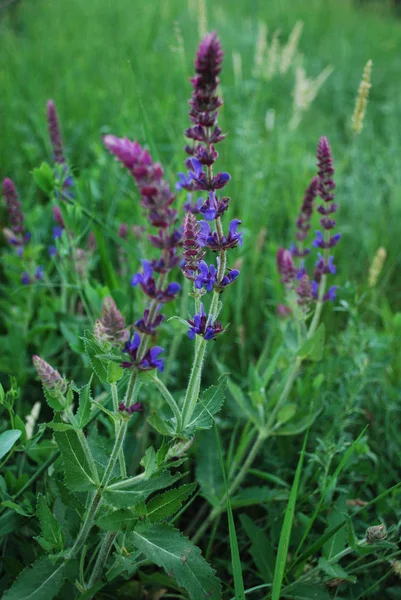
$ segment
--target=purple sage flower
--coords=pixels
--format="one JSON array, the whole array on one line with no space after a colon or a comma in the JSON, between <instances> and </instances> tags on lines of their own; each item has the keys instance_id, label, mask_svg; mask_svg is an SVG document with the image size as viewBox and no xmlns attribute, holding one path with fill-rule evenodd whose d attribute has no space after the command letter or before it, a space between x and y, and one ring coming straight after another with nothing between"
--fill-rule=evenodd
<instances>
[{"instance_id":1,"label":"purple sage flower","mask_svg":"<svg viewBox=\"0 0 401 600\"><path fill-rule=\"evenodd\" d=\"M196 334L202 337L206 340L210 340L213 339L225 331L221 324L216 321L213 323L208 323L208 318L205 312L203 304L201 302L200 307L200 312L194 315L193 319L188 319L187 321L189 325L188 335L189 339L194 339Z\"/></svg>"}]
</instances>

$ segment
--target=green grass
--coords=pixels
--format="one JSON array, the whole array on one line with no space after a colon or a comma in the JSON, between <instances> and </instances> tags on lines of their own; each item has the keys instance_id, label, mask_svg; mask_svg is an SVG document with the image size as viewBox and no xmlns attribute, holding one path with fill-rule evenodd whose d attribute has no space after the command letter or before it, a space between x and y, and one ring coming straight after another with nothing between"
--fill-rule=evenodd
<instances>
[{"instance_id":1,"label":"green grass","mask_svg":"<svg viewBox=\"0 0 401 600\"><path fill-rule=\"evenodd\" d=\"M232 324L209 356L206 379L212 380L218 371L229 371L245 393L258 389L253 367L264 348L265 358L273 357L283 343L291 348L291 340L274 313L284 294L274 265L277 247L288 244L294 235L294 223L305 188L315 170L315 154L318 137L326 134L332 145L336 173L339 229L344 235L336 251L338 302L324 310L328 341L322 363L304 365L290 397L307 415L311 402L322 410L312 425L302 472L297 474L297 489L289 496L288 486L295 480L301 435L269 438L246 481L249 487L260 488L267 499L247 506L245 496L230 498L230 507L249 516L283 559L273 587L276 598L307 570L316 567L320 542L340 513L337 498L360 499L373 503L360 512L347 508L359 540L368 526L385 521L392 541L398 542L400 490L387 491L399 482L400 435L399 383L401 375L401 289L399 284L401 209L400 131L401 115L401 21L382 7L342 0L253 0L207 2L208 29L217 29L226 52L221 87L225 102L219 123L229 135L220 147L219 168L233 175L227 191L231 197L230 216L243 219L244 245L234 256L243 263L235 291L224 295L224 322ZM45 246L52 222L46 199L32 182L31 171L51 156L45 121L46 100L53 97L58 108L69 161L79 181L80 201L100 219L99 240L104 238L96 273L99 284L112 286L127 308L129 321L135 317L129 280L117 283L106 258L119 222L142 223L137 194L129 176L106 154L100 137L107 132L140 140L161 161L172 184L183 163L192 62L199 38L196 1L71 0L64 2L23 0L0 14L0 176L14 179L35 237ZM284 42L298 19L305 22L299 46L308 76L316 76L329 64L335 69L295 131L290 131L294 71L266 82L252 76L258 21L265 21L270 35L279 27ZM227 599L233 586L228 538L233 544L233 562L236 588L241 590L237 548L242 561L246 598L271 598L271 581L261 570L235 511L235 531L231 513L229 534L223 517L215 532L209 558L226 585ZM401 598L401 585L385 560L369 566L374 557L359 555L347 564L350 575L359 573L357 583L335 590L322 587L322 598ZM23 387L24 407L41 394L30 369L30 354L39 351L36 333L24 338L13 334L16 316L2 301L1 309L6 317L1 339L10 352L1 359L1 370L13 373ZM372 86L363 132L354 140L349 126L362 70L369 57L373 60ZM66 342L82 334L77 325L57 314L63 337L58 348L45 348L60 357L66 373L85 383L76 355L65 351ZM235 424L244 424L244 417L230 395L220 424L222 444L227 450ZM186 384L190 346L187 340L179 346L173 373L178 390ZM388 255L375 289L368 289L368 271L376 250L383 245ZM211 440L200 435L194 446L202 473L205 447ZM131 248L128 262L129 275L137 270L142 247ZM241 54L243 78L237 81L233 69L232 52ZM274 131L265 130L266 110L274 108L276 117ZM285 571L283 544L291 557L305 557ZM285 518L287 503L297 498L293 522ZM289 367L285 352L276 360L280 375ZM201 492L223 483L202 478ZM177 51L176 23L182 35L184 55ZM263 474L279 478L287 487L265 480ZM47 305L32 314L45 321ZM225 457L227 474L235 447ZM279 541L284 521L288 535ZM76 227L85 220L74 213ZM38 332L41 343L46 344L46 334ZM312 514L315 520L310 531L307 527ZM208 538L199 542L206 549Z\"/></svg>"}]
</instances>

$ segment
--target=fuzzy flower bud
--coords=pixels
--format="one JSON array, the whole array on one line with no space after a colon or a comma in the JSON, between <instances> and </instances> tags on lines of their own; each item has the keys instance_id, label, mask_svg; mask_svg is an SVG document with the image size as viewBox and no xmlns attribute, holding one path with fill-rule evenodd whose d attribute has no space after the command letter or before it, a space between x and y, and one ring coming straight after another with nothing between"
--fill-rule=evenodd
<instances>
[{"instance_id":1,"label":"fuzzy flower bud","mask_svg":"<svg viewBox=\"0 0 401 600\"><path fill-rule=\"evenodd\" d=\"M94 333L95 337L100 343L109 342L116 347L120 347L128 341L129 337L129 330L125 326L125 320L121 313L118 309L112 297L106 297L103 302L102 313L101 319L95 322Z\"/></svg>"},{"instance_id":2,"label":"fuzzy flower bud","mask_svg":"<svg viewBox=\"0 0 401 600\"><path fill-rule=\"evenodd\" d=\"M368 544L375 544L379 542L383 541L387 538L387 534L384 523L380 525L369 527L366 532L366 540Z\"/></svg>"},{"instance_id":3,"label":"fuzzy flower bud","mask_svg":"<svg viewBox=\"0 0 401 600\"><path fill-rule=\"evenodd\" d=\"M42 358L36 355L35 354L32 358L34 366L45 390L53 395L64 395L67 390L67 383L57 370L53 368Z\"/></svg>"}]
</instances>

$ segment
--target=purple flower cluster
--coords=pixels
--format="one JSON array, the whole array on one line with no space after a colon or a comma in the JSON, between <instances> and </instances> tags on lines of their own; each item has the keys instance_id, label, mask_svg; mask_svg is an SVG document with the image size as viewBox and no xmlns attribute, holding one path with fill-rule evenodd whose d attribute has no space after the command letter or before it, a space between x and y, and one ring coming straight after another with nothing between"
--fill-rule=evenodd
<instances>
[{"instance_id":1,"label":"purple flower cluster","mask_svg":"<svg viewBox=\"0 0 401 600\"><path fill-rule=\"evenodd\" d=\"M240 275L237 269L226 271L226 251L242 244L242 234L236 231L241 221L237 219L232 220L226 235L223 230L221 218L229 207L230 199L226 196L220 197L217 192L225 187L231 178L227 172L213 173L213 167L218 157L216 146L225 136L217 124L218 110L222 103L217 93L223 55L220 42L215 32L205 37L199 46L195 62L196 75L191 81L193 88L189 115L192 126L184 132L192 144L185 147L186 152L189 156L185 163L189 173L178 173L179 180L175 187L180 190L186 189L190 194L195 191L204 192L204 197L194 203L190 197L185 206L187 212L183 226L183 259L182 270L185 277L193 281L195 289L204 292L221 292ZM197 334L207 339L212 339L224 330L220 324L208 322L202 305L201 311L188 321L190 328L188 334L191 339ZM209 264L203 260L208 249L218 254L216 264ZM197 223L196 214L200 215L205 219Z\"/></svg>"},{"instance_id":2,"label":"purple flower cluster","mask_svg":"<svg viewBox=\"0 0 401 600\"><path fill-rule=\"evenodd\" d=\"M62 178L62 189L65 196L72 198L73 194L71 189L74 185L64 154L63 145L58 115L55 104L53 100L48 100L47 105L47 120L49 136L53 151L53 159L56 164L61 166L60 171L56 172L56 178Z\"/></svg>"},{"instance_id":3,"label":"purple flower cluster","mask_svg":"<svg viewBox=\"0 0 401 600\"><path fill-rule=\"evenodd\" d=\"M4 178L2 187L8 214L9 228L4 228L3 233L6 240L12 246L16 247L18 255L21 256L25 245L30 241L30 234L25 231L24 220L25 220L21 204L19 200L17 191L12 180L8 178Z\"/></svg>"},{"instance_id":4,"label":"purple flower cluster","mask_svg":"<svg viewBox=\"0 0 401 600\"><path fill-rule=\"evenodd\" d=\"M125 327L125 319L117 307L115 302L112 297L106 297L103 302L101 319L97 320L94 327L94 336L100 343L104 342L108 342L117 348L121 348L129 339L129 329Z\"/></svg>"},{"instance_id":5,"label":"purple flower cluster","mask_svg":"<svg viewBox=\"0 0 401 600\"><path fill-rule=\"evenodd\" d=\"M287 289L296 291L298 305L308 309L312 299L326 301L335 299L337 286L332 286L320 297L320 286L323 276L336 273L336 267L334 263L334 258L328 251L336 246L341 237L340 233L331 235L331 230L335 227L336 223L333 216L339 206L333 202L335 185L333 178L334 171L329 143L326 137L322 137L319 141L317 152L317 160L318 172L307 188L296 224L298 230L296 235L297 243L292 245L289 250L280 247L277 254L277 266L282 282ZM317 211L321 216L320 223L323 231L316 231L316 237L312 243L313 247L322 249L323 253L318 253L312 278L308 275L304 259L310 252L309 248L303 246L311 227L311 221L317 196L321 198L322 204L317 207Z\"/></svg>"},{"instance_id":6,"label":"purple flower cluster","mask_svg":"<svg viewBox=\"0 0 401 600\"><path fill-rule=\"evenodd\" d=\"M181 259L176 252L181 243L181 232L174 227L177 219L177 211L171 206L175 198L167 182L163 179L164 173L160 163L154 163L148 151L143 149L138 142L108 135L104 137L105 147L132 173L141 197L141 203L150 225L157 228L157 234L150 234L148 238L152 246L160 251L160 256L151 260L142 260L142 270L133 276L131 280L132 287L139 286L150 301L141 318L134 324L136 331L132 339L125 344L124 352L128 353L132 360L123 362L123 366L128 368L135 367L140 370L163 369L163 360L156 357L163 351L158 347L148 348L150 341L164 317L159 313L161 305L173 301L180 290L180 285L175 282L167 282L168 273L179 265ZM123 235L127 235L124 229Z\"/></svg>"}]
</instances>

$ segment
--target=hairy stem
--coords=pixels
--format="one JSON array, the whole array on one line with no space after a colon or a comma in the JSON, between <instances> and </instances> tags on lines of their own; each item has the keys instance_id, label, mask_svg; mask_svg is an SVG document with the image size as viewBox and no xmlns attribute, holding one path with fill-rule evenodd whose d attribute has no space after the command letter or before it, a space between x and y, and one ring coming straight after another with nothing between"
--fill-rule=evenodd
<instances>
[{"instance_id":1,"label":"hairy stem","mask_svg":"<svg viewBox=\"0 0 401 600\"><path fill-rule=\"evenodd\" d=\"M110 384L113 406L114 414L118 414L118 408L119 404L118 397L118 391L116 383ZM123 449L122 447L119 454L119 458L120 470L122 479L125 479L127 476L127 472L125 458ZM115 422L115 436L117 436L118 428L118 422Z\"/></svg>"},{"instance_id":2,"label":"hairy stem","mask_svg":"<svg viewBox=\"0 0 401 600\"><path fill-rule=\"evenodd\" d=\"M101 576L109 554L115 540L117 536L117 532L108 532L105 536L102 542L97 559L95 564L90 578L88 584L89 589L94 585Z\"/></svg>"}]
</instances>

